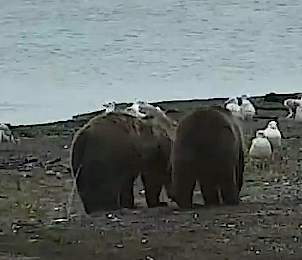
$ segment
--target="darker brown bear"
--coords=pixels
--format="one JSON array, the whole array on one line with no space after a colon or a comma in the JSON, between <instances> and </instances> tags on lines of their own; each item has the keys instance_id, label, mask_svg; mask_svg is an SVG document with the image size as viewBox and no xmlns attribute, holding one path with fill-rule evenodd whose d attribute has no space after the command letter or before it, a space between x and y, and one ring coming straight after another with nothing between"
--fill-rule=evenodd
<instances>
[{"instance_id":1,"label":"darker brown bear","mask_svg":"<svg viewBox=\"0 0 302 260\"><path fill-rule=\"evenodd\" d=\"M105 116L98 116L90 120L76 135L74 139L71 151L71 165L74 174L77 178L76 181L79 194L83 202L86 212L90 214L100 210L110 210L125 207L130 208L134 206L133 185L134 181L140 173L146 189L146 200L149 207L160 206L159 197L161 189L167 175L167 163L169 158L171 143L169 138L162 129L154 127L150 121L137 118L121 113L112 113Z\"/></svg>"},{"instance_id":2,"label":"darker brown bear","mask_svg":"<svg viewBox=\"0 0 302 260\"><path fill-rule=\"evenodd\" d=\"M193 192L196 180L199 182L204 199L206 205L231 204L238 204L239 200L239 193L241 189L243 178L244 163L243 146L243 138L240 126L230 112L220 107L213 106L195 111L183 119L180 123L176 133L176 137L173 146L171 155L172 173L172 182L173 198L181 208L191 208Z\"/></svg>"}]
</instances>

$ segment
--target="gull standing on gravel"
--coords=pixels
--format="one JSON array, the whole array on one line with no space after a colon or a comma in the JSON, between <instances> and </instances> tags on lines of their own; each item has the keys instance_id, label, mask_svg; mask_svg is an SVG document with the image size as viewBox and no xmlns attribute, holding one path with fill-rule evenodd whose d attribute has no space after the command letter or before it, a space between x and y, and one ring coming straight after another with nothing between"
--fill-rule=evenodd
<instances>
[{"instance_id":1,"label":"gull standing on gravel","mask_svg":"<svg viewBox=\"0 0 302 260\"><path fill-rule=\"evenodd\" d=\"M14 138L11 130L6 124L2 123L0 123L0 143L5 141L8 142L16 143L15 139Z\"/></svg>"},{"instance_id":2,"label":"gull standing on gravel","mask_svg":"<svg viewBox=\"0 0 302 260\"><path fill-rule=\"evenodd\" d=\"M242 114L245 120L249 120L253 118L256 112L256 111L252 103L248 100L248 96L246 95L242 95L241 100L242 98L242 104L240 105L241 111Z\"/></svg>"},{"instance_id":3,"label":"gull standing on gravel","mask_svg":"<svg viewBox=\"0 0 302 260\"><path fill-rule=\"evenodd\" d=\"M302 94L296 99L286 99L283 104L288 108L289 112L289 114L285 117L287 118L291 118L295 119L296 117L297 108L302 107Z\"/></svg>"},{"instance_id":4,"label":"gull standing on gravel","mask_svg":"<svg viewBox=\"0 0 302 260\"><path fill-rule=\"evenodd\" d=\"M273 151L281 148L281 143L282 137L281 133L278 128L277 123L276 121L270 121L267 126L267 128L263 131L265 137L270 141Z\"/></svg>"},{"instance_id":5,"label":"gull standing on gravel","mask_svg":"<svg viewBox=\"0 0 302 260\"><path fill-rule=\"evenodd\" d=\"M234 98L229 98L225 103L225 108L230 111L231 111L232 115L238 118L243 119L243 116L241 112L241 108L238 103L238 99L236 97Z\"/></svg>"},{"instance_id":6,"label":"gull standing on gravel","mask_svg":"<svg viewBox=\"0 0 302 260\"><path fill-rule=\"evenodd\" d=\"M272 153L272 149L271 145L269 141L264 135L264 130L258 130L256 133L256 138L253 139L249 151L249 156L253 159L257 159L261 161L262 161L262 169L264 169L265 165L265 161L270 161L271 159Z\"/></svg>"},{"instance_id":7,"label":"gull standing on gravel","mask_svg":"<svg viewBox=\"0 0 302 260\"><path fill-rule=\"evenodd\" d=\"M267 128L263 131L264 135L269 141L271 145L272 149L272 161L274 162L274 166L278 160L280 163L281 157L281 153L282 137L281 133L278 128L277 123L276 121L270 121L267 126Z\"/></svg>"}]
</instances>

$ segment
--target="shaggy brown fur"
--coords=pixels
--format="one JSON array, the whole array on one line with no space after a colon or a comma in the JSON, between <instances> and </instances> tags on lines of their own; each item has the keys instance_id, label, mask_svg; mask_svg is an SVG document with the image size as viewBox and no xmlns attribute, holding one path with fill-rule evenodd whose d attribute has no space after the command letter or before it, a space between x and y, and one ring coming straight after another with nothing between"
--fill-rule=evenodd
<instances>
[{"instance_id":1,"label":"shaggy brown fur","mask_svg":"<svg viewBox=\"0 0 302 260\"><path fill-rule=\"evenodd\" d=\"M171 154L172 174L172 196L179 206L183 208L191 208L193 192L196 180L199 182L206 205L217 205L221 203L228 204L237 204L239 201L239 193L242 187L244 166L244 148L243 135L239 124L230 112L221 107L214 106L195 111L183 119L179 124L176 135Z\"/></svg>"},{"instance_id":2,"label":"shaggy brown fur","mask_svg":"<svg viewBox=\"0 0 302 260\"><path fill-rule=\"evenodd\" d=\"M167 164L170 152L171 142L165 131L151 119L147 120L136 118L120 112L115 112L102 116L98 116L92 119L77 132L72 143L71 154L71 167L74 174L80 169L76 181L79 194L83 202L85 209L88 214L101 210L109 210L124 207L130 208L134 206L133 187L134 181L140 173L146 189L146 200L149 207L160 206L159 198L160 192L167 176Z\"/></svg>"}]
</instances>

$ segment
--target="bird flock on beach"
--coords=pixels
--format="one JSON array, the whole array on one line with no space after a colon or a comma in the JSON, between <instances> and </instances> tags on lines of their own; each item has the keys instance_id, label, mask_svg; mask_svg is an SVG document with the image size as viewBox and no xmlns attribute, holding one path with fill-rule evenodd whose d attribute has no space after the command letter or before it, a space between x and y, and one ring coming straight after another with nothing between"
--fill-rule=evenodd
<instances>
[{"instance_id":1,"label":"bird flock on beach","mask_svg":"<svg viewBox=\"0 0 302 260\"><path fill-rule=\"evenodd\" d=\"M247 149L244 152L255 167L255 161L261 163L262 170L264 170L266 165L268 165L270 172L278 171L280 166L282 145L282 134L279 129L278 124L275 120L270 120L264 129L257 129ZM134 118L145 119L151 117L161 120L160 124L166 124L170 127L172 126L178 128L178 122L173 120L158 106L154 106L144 101L134 100L133 104L121 110L125 114L127 114ZM255 107L248 95L243 95L240 97L230 97L221 107L231 112L230 117L235 119L243 125L247 122L251 122L255 117L257 112ZM288 109L289 113L285 118L291 118L295 120L302 121L302 94L295 99L286 99L282 104ZM8 124L0 123L0 149L2 142L20 144L20 140L14 137L13 133ZM111 102L103 105L104 109L101 114L104 117L116 111L117 107L115 102ZM172 139L172 143L176 141Z\"/></svg>"},{"instance_id":2,"label":"bird flock on beach","mask_svg":"<svg viewBox=\"0 0 302 260\"><path fill-rule=\"evenodd\" d=\"M255 159L261 162L262 166L262 169L264 169L267 162L269 166L275 166L270 169L273 170L279 170L276 166L281 155L282 135L279 129L276 121L273 120L268 122L266 129L259 129L257 130L254 138L252 139L248 154L251 159ZM240 106L237 97L229 98L225 103L225 108L232 112L234 116L242 120L251 120L255 116L256 110L254 106L248 99L248 95L242 95L241 98L242 102ZM299 94L297 99L288 99L284 100L283 105L288 108L289 114L285 117L294 119L298 121L302 121L302 94Z\"/></svg>"},{"instance_id":3,"label":"bird flock on beach","mask_svg":"<svg viewBox=\"0 0 302 260\"><path fill-rule=\"evenodd\" d=\"M263 164L262 165L264 168L264 161L274 161L280 152L281 146L282 135L278 127L277 122L272 120L267 125L266 129L258 129L255 134L254 138L251 142L249 153L250 157L262 160ZM239 98L235 97L230 97L224 104L225 109L229 110L233 115L235 117L241 120L246 121L252 120L256 113L255 107L251 102L248 95L243 95ZM168 118L165 112L158 106L155 107L147 102L135 99L132 105L126 108L125 112L135 117L143 118L149 115L153 116L157 113L163 117ZM292 118L301 121L302 119L302 94L300 94L297 99L287 99L283 102L284 106L288 108L289 113L285 118ZM8 142L17 143L18 139L14 138L12 131L7 124L0 123L0 142ZM110 102L102 105L105 109L104 114L107 114L116 110L116 102Z\"/></svg>"}]
</instances>

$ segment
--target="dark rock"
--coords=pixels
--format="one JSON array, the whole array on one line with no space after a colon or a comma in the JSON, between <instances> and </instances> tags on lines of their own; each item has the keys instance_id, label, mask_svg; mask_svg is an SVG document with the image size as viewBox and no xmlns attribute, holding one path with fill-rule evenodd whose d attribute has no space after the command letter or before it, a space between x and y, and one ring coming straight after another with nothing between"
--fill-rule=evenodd
<instances>
[{"instance_id":1,"label":"dark rock","mask_svg":"<svg viewBox=\"0 0 302 260\"><path fill-rule=\"evenodd\" d=\"M264 101L269 102L277 102L282 103L287 99L297 99L301 93L293 93L281 94L277 94L272 92L270 93L265 95L264 97Z\"/></svg>"}]
</instances>

